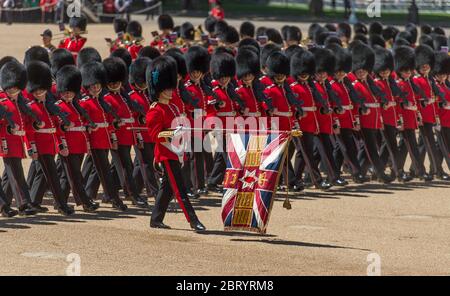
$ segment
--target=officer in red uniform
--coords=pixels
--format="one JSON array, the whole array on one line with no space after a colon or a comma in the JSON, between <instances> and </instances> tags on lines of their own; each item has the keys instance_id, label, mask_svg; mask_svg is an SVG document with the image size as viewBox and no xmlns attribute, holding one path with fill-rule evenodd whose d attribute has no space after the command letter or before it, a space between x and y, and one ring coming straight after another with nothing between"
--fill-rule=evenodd
<instances>
[{"instance_id":1,"label":"officer in red uniform","mask_svg":"<svg viewBox=\"0 0 450 296\"><path fill-rule=\"evenodd\" d=\"M419 153L417 145L416 131L421 123L421 118L415 98L414 88L417 88L411 77L415 67L415 61L414 50L408 46L399 46L394 51L394 55L395 71L398 78L397 83L404 95L407 101L401 103L401 112L403 119L403 130L400 130L401 134L403 137L403 144L400 144L400 162L399 169L403 169L407 154L409 154L416 173L422 181L432 181L432 176L428 175L423 164L419 158Z\"/></svg>"},{"instance_id":2,"label":"officer in red uniform","mask_svg":"<svg viewBox=\"0 0 450 296\"><path fill-rule=\"evenodd\" d=\"M127 26L127 33L130 35L131 39L130 43L132 43L128 46L128 50L133 60L136 59L140 51L143 47L142 43L141 45L143 39L142 34L142 25L137 21L130 21Z\"/></svg>"},{"instance_id":3,"label":"officer in red uniform","mask_svg":"<svg viewBox=\"0 0 450 296\"><path fill-rule=\"evenodd\" d=\"M361 134L364 141L366 153L360 153L360 165L367 163L365 156L367 156L374 169L376 175L379 181L385 183L389 183L393 180L384 173L384 166L377 149L377 139L379 136L379 132L383 125L381 114L381 100L375 94L379 90L372 79L369 75L373 69L375 58L373 50L364 44L360 43L352 47L352 71L356 79L353 83L355 89L359 96L365 99L364 106L368 108L367 111L360 116L361 126Z\"/></svg>"},{"instance_id":4,"label":"officer in red uniform","mask_svg":"<svg viewBox=\"0 0 450 296\"><path fill-rule=\"evenodd\" d=\"M27 78L28 76L27 90L32 100L29 104L32 111L39 116L44 124L42 128L36 129L33 124L28 124L26 128L27 146L29 154L32 158L38 160L42 174L37 174L31 185L31 199L34 206L44 212L48 209L41 207L42 199L48 184L55 200L55 208L60 213L64 215L70 215L74 213L73 208L67 205L67 201L63 199L63 195L57 174L56 165L54 157L58 153L64 156L68 156L68 150L64 136L61 131L58 119L50 113L45 103L47 94L50 90L52 83L50 68L44 62L35 61L28 63L27 70Z\"/></svg>"},{"instance_id":5,"label":"officer in red uniform","mask_svg":"<svg viewBox=\"0 0 450 296\"><path fill-rule=\"evenodd\" d=\"M163 172L162 182L157 195L154 209L151 216L150 227L157 228L170 228L162 222L166 212L171 198L174 194L177 199L179 204L192 228L197 231L205 230L205 228L198 218L187 196L180 165L180 156L183 157L183 150L178 155L174 150L171 143L171 137L175 133L168 130L173 129L180 114L177 107L170 103L173 96L173 91L177 86L177 75L176 63L173 58L166 56L161 56L154 60L147 72L147 82L150 88L151 96L159 101L152 104L146 116L146 122L151 140L155 143L155 161L161 165Z\"/></svg>"},{"instance_id":6,"label":"officer in red uniform","mask_svg":"<svg viewBox=\"0 0 450 296\"><path fill-rule=\"evenodd\" d=\"M358 151L355 141L357 134L360 130L358 106L363 106L364 100L358 96L347 74L351 71L352 57L349 51L336 44L332 44L327 47L333 51L336 59L336 65L334 74L330 81L331 87L341 101L343 112L336 114L339 121L340 129L340 133L335 136L337 140L337 146L335 146L334 157L336 165L340 170L344 160L351 169L354 183L363 183L366 181L362 173L362 169L357 158Z\"/></svg>"},{"instance_id":7,"label":"officer in red uniform","mask_svg":"<svg viewBox=\"0 0 450 296\"><path fill-rule=\"evenodd\" d=\"M155 144L151 141L149 134L141 131L137 136L138 145L134 147L138 158L139 165L134 167L133 176L135 180L138 191L145 185L147 192L147 196L156 196L158 188L157 177L153 164L154 158L154 148ZM151 62L150 58L140 57L133 62L130 67L129 81L133 90L129 97L143 107L144 113L147 113L152 102L151 101L148 95L148 88L146 81L145 73ZM142 128L146 127L145 122L137 121L135 125Z\"/></svg>"},{"instance_id":8,"label":"officer in red uniform","mask_svg":"<svg viewBox=\"0 0 450 296\"><path fill-rule=\"evenodd\" d=\"M416 95L419 105L419 109L422 117L423 123L419 128L421 139L419 142L420 162L425 160L425 152L427 153L431 163L431 174L435 175L439 179L448 181L450 178L443 170L441 164L438 160L438 156L440 152L436 144L434 132L434 127L438 130L441 126L438 112L437 95L437 87L433 77L430 75L435 63L435 58L433 49L426 45L418 45L415 49L417 75L413 79L414 84L418 87L418 92Z\"/></svg>"},{"instance_id":9,"label":"officer in red uniform","mask_svg":"<svg viewBox=\"0 0 450 296\"><path fill-rule=\"evenodd\" d=\"M1 67L0 74L0 85L5 93L1 93L0 106L6 112L5 117L1 119L0 124L1 150L0 150L9 184L16 199L17 206L19 211L11 209L12 200L9 200L6 196L0 199L0 207L1 215L5 217L12 217L18 214L23 215L31 215L35 214L37 210L32 206L29 190L24 175L22 164L22 159L26 157L24 146L25 128L29 119L23 112L18 103L19 95L26 85L27 81L26 71L25 67L16 61L12 60Z\"/></svg>"},{"instance_id":10,"label":"officer in red uniform","mask_svg":"<svg viewBox=\"0 0 450 296\"><path fill-rule=\"evenodd\" d=\"M330 183L322 178L317 161L314 157L314 140L320 132L318 120L316 112L317 108L316 100L321 97L318 93L313 81L316 66L314 56L310 51L302 51L293 55L291 59L291 69L290 73L292 78L297 80L290 85L293 92L297 97L302 99L303 103L302 107L303 115L298 119L298 123L303 134L301 138L296 144L297 148L297 154L301 153L296 159L294 170L299 180L302 176L303 168L306 166L313 182L316 187L323 190L327 190L331 187Z\"/></svg>"},{"instance_id":11,"label":"officer in red uniform","mask_svg":"<svg viewBox=\"0 0 450 296\"><path fill-rule=\"evenodd\" d=\"M204 75L209 72L210 57L207 50L205 48L198 46L191 46L185 54L186 63L188 74L185 84L186 90L193 95L192 96L196 102L197 107L192 110L192 117L194 120L194 127L202 127L206 114L209 98L213 96L212 89L204 79ZM213 167L213 157L210 148L208 151L203 143L207 144L210 137L201 132L194 132L194 153L195 173L197 180L197 185L198 189L197 193L202 194L207 194L208 192L205 186L206 175L211 172Z\"/></svg>"},{"instance_id":12,"label":"officer in red uniform","mask_svg":"<svg viewBox=\"0 0 450 296\"><path fill-rule=\"evenodd\" d=\"M111 105L112 109L120 118L122 125L115 131L118 146L117 150L111 150L112 160L119 176L122 188L130 195L133 203L139 207L146 208L148 205L145 199L141 198L133 178L133 163L130 155L131 147L137 144L137 132L132 130L136 123L135 114L126 99L121 93L122 86L124 82L128 83L127 70L125 63L119 58L114 57L105 59L103 62L106 72L108 94L107 92L104 96L104 101Z\"/></svg>"},{"instance_id":13,"label":"officer in red uniform","mask_svg":"<svg viewBox=\"0 0 450 296\"><path fill-rule=\"evenodd\" d=\"M117 119L113 118L111 114L111 106L103 100L102 93L102 89L106 84L106 72L104 67L101 63L95 62L91 62L83 65L80 69L82 76L82 86L86 91L86 95L80 102L80 106L87 111L90 117L97 127L89 131L89 138L91 157L94 164L94 169L89 175L85 175L86 184L85 189L91 199L96 199L99 187L98 179L99 179L106 194L111 200L113 207L122 211L127 211L127 206L119 199L118 191L114 186L113 179L109 167L108 153L110 149L117 149L117 137L114 131L118 126Z\"/></svg>"},{"instance_id":14,"label":"officer in red uniform","mask_svg":"<svg viewBox=\"0 0 450 296\"><path fill-rule=\"evenodd\" d=\"M69 154L66 156L61 156L63 166L70 186L63 186L64 199L67 201L71 189L77 205L82 205L85 212L92 212L98 209L99 205L91 200L86 193L81 172L81 166L85 154L89 152L89 141L87 133L88 129L95 129L96 125L92 121L86 111L79 106L78 98L82 80L81 73L74 65L66 65L59 70L56 75L57 91L61 99L55 103L67 114L68 118L74 125L63 129L64 136L63 145L67 147Z\"/></svg>"},{"instance_id":15,"label":"officer in red uniform","mask_svg":"<svg viewBox=\"0 0 450 296\"><path fill-rule=\"evenodd\" d=\"M69 50L73 55L75 61L77 58L78 52L82 49L86 42L87 38L81 36L81 34L86 33L87 19L83 16L79 17L74 17L70 18L69 23L71 30L71 36L63 39L59 45L59 48L64 48Z\"/></svg>"}]
</instances>

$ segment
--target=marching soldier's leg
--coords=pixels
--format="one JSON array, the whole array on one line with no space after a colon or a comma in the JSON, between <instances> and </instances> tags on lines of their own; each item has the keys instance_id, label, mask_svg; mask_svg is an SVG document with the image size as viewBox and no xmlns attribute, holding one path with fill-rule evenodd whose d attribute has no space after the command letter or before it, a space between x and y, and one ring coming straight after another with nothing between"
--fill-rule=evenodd
<instances>
[{"instance_id":1,"label":"marching soldier's leg","mask_svg":"<svg viewBox=\"0 0 450 296\"><path fill-rule=\"evenodd\" d=\"M62 156L58 155L56 163L58 177L60 181L60 183L62 194L62 199L67 202L70 194L71 188L71 186L66 173L64 164L63 163ZM78 201L77 204L78 206Z\"/></svg>"},{"instance_id":2,"label":"marching soldier's leg","mask_svg":"<svg viewBox=\"0 0 450 296\"><path fill-rule=\"evenodd\" d=\"M214 165L209 179L208 186L208 190L214 191L222 194L222 189L217 185L221 185L223 181L226 168L226 159L227 155L224 147L226 147L225 136L222 136L222 143L219 143L216 151L214 157Z\"/></svg>"},{"instance_id":3,"label":"marching soldier's leg","mask_svg":"<svg viewBox=\"0 0 450 296\"><path fill-rule=\"evenodd\" d=\"M434 124L425 122L423 126L419 127L419 129L422 135L423 135L423 139L426 151L430 160L431 165L432 169L432 174L435 174L439 179L444 174L441 164L438 161L436 156L440 153L439 152L436 146L436 143L433 130L433 125Z\"/></svg>"},{"instance_id":4,"label":"marching soldier's leg","mask_svg":"<svg viewBox=\"0 0 450 296\"><path fill-rule=\"evenodd\" d=\"M0 213L2 217L12 217L17 215L18 213L19 212L12 209L11 209L6 200L6 195L1 187L0 188Z\"/></svg>"},{"instance_id":5,"label":"marching soldier's leg","mask_svg":"<svg viewBox=\"0 0 450 296\"><path fill-rule=\"evenodd\" d=\"M438 134L438 138L439 148L441 151L443 158L446 162L449 169L450 171L450 128L446 127L441 127L441 131Z\"/></svg>"},{"instance_id":6,"label":"marching soldier's leg","mask_svg":"<svg viewBox=\"0 0 450 296\"><path fill-rule=\"evenodd\" d=\"M428 181L432 180L432 176L428 175L425 168L424 164L420 160L420 156L418 148L417 140L416 139L415 130L411 129L406 129L401 132L403 136L404 142L410 156L412 162L412 166L418 175L421 180ZM401 164L403 168L404 163L403 158Z\"/></svg>"},{"instance_id":7,"label":"marching soldier's leg","mask_svg":"<svg viewBox=\"0 0 450 296\"><path fill-rule=\"evenodd\" d=\"M134 146L136 156L135 157L133 163L133 178L135 181L136 187L139 193L142 193L142 191L144 187L144 178L142 173L141 166L145 166L145 164L141 164L137 155L138 152L139 154L137 146ZM148 190L148 187L146 186L147 187L146 189Z\"/></svg>"},{"instance_id":8,"label":"marching soldier's leg","mask_svg":"<svg viewBox=\"0 0 450 296\"><path fill-rule=\"evenodd\" d=\"M207 191L205 187L205 161L203 152L194 152L194 157L192 162L191 163L191 170L194 174L195 179L196 181L196 185L198 189L197 193L202 194L207 194Z\"/></svg>"},{"instance_id":9,"label":"marching soldier's leg","mask_svg":"<svg viewBox=\"0 0 450 296\"><path fill-rule=\"evenodd\" d=\"M384 166L382 162L378 153L377 144L377 139L379 131L380 130L364 128L361 130L364 137L365 146L368 158L370 162L374 167L375 172L379 180L384 183L388 183L392 182L392 179L385 175L384 170Z\"/></svg>"},{"instance_id":10,"label":"marching soldier's leg","mask_svg":"<svg viewBox=\"0 0 450 296\"><path fill-rule=\"evenodd\" d=\"M27 183L29 188L31 188L35 176L37 171L37 160L32 160L29 167L27 178Z\"/></svg>"},{"instance_id":11,"label":"marching soldier's leg","mask_svg":"<svg viewBox=\"0 0 450 296\"><path fill-rule=\"evenodd\" d=\"M214 165L214 160L211 147L211 142L210 135L206 134L204 139L203 148L203 152L202 150L203 155L205 170L205 180L207 180L211 175Z\"/></svg>"},{"instance_id":12,"label":"marching soldier's leg","mask_svg":"<svg viewBox=\"0 0 450 296\"><path fill-rule=\"evenodd\" d=\"M45 193L47 189L47 181L45 177L41 162L37 159L34 166L34 171L28 173L27 183L30 179L32 181L30 188L30 195L33 206L40 209L40 212L45 212L49 210L45 207L41 206L43 199ZM34 175L30 178L30 174Z\"/></svg>"},{"instance_id":13,"label":"marching soldier's leg","mask_svg":"<svg viewBox=\"0 0 450 296\"><path fill-rule=\"evenodd\" d=\"M155 197L158 191L158 187L157 176L154 167L153 163L154 159L154 143L144 143L144 148L141 153L143 160L143 165L139 166L141 170L145 170L145 172L141 172L142 176L145 176L145 180L147 191L147 195L150 196Z\"/></svg>"},{"instance_id":14,"label":"marching soldier's leg","mask_svg":"<svg viewBox=\"0 0 450 296\"><path fill-rule=\"evenodd\" d=\"M111 161L109 170L112 177L114 186L115 186L117 191L119 191L122 189L125 196L130 196L130 192L128 192L125 182L124 174L123 169L120 163L120 158L117 150L111 150Z\"/></svg>"},{"instance_id":15,"label":"marching soldier's leg","mask_svg":"<svg viewBox=\"0 0 450 296\"><path fill-rule=\"evenodd\" d=\"M3 173L1 181L1 185L2 189L5 194L5 200L8 204L10 206L12 202L13 196L12 190L11 187L6 170L6 167Z\"/></svg>"},{"instance_id":16,"label":"marching soldier's leg","mask_svg":"<svg viewBox=\"0 0 450 296\"><path fill-rule=\"evenodd\" d=\"M401 168L400 164L401 164L400 160L401 158L399 148L397 142L397 130L394 126L386 125L385 124L383 133L384 141L381 147L380 153L380 157L385 167L390 159L392 164L392 167L398 180L403 182L410 181L410 178L404 174Z\"/></svg>"},{"instance_id":17,"label":"marching soldier's leg","mask_svg":"<svg viewBox=\"0 0 450 296\"><path fill-rule=\"evenodd\" d=\"M319 154L320 152L321 159L324 163L327 169L329 182L330 181L333 185L344 186L349 183L340 177L340 170L336 166L334 162L333 153L333 146L330 135L321 133L319 134L320 142L318 146Z\"/></svg>"}]
</instances>

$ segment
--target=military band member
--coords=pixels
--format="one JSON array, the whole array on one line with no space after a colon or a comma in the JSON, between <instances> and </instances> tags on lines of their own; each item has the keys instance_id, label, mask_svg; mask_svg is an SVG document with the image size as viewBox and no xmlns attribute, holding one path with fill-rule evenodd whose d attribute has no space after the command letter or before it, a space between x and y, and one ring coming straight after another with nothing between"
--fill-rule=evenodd
<instances>
[{"instance_id":1,"label":"military band member","mask_svg":"<svg viewBox=\"0 0 450 296\"><path fill-rule=\"evenodd\" d=\"M117 36L116 37L113 41L108 43L108 45L110 48L110 52L113 52L119 48L124 48L126 47L128 42L126 34L125 34L128 23L126 19L119 18L115 18L113 22L113 24L114 30Z\"/></svg>"},{"instance_id":2,"label":"military band member","mask_svg":"<svg viewBox=\"0 0 450 296\"><path fill-rule=\"evenodd\" d=\"M78 54L85 44L87 40L87 38L81 36L81 34L86 34L87 20L83 15L79 17L74 17L70 18L69 22L70 30L71 28L70 36L62 40L58 47L60 48L64 48L68 50L73 54L74 60L76 60Z\"/></svg>"},{"instance_id":3,"label":"military band member","mask_svg":"<svg viewBox=\"0 0 450 296\"><path fill-rule=\"evenodd\" d=\"M127 30L126 28L127 33L130 37L130 42L127 48L133 60L136 59L140 51L143 47L142 40L143 42L142 31L142 25L137 21L130 21L127 26Z\"/></svg>"}]
</instances>

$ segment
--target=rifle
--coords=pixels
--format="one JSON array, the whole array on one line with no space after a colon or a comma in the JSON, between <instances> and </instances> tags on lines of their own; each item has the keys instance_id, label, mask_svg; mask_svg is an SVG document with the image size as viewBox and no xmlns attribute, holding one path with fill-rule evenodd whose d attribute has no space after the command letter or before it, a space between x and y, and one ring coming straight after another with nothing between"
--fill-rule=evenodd
<instances>
[{"instance_id":1,"label":"rifle","mask_svg":"<svg viewBox=\"0 0 450 296\"><path fill-rule=\"evenodd\" d=\"M39 129L42 124L42 122L39 118L37 114L35 114L32 110L27 104L24 97L23 97L22 93L19 93L17 100L17 103L20 111L26 115L30 117L34 120L33 125L33 126L36 130Z\"/></svg>"},{"instance_id":2,"label":"rifle","mask_svg":"<svg viewBox=\"0 0 450 296\"><path fill-rule=\"evenodd\" d=\"M79 105L79 100L81 95L78 93L74 99L73 101L73 105L75 108L80 114L88 123L88 127L90 127L94 130L97 126L93 120L91 118L87 111Z\"/></svg>"}]
</instances>

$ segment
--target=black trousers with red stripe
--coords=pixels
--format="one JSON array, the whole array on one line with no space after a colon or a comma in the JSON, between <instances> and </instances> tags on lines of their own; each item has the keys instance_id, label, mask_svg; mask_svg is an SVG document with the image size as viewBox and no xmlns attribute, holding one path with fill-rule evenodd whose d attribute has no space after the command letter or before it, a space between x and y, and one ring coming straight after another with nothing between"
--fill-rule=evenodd
<instances>
[{"instance_id":1,"label":"black trousers with red stripe","mask_svg":"<svg viewBox=\"0 0 450 296\"><path fill-rule=\"evenodd\" d=\"M136 154L135 162L134 163L133 178L135 181L138 192L141 192L144 186L145 186L147 192L147 196L156 196L158 189L157 174L154 168L153 162L154 160L154 143L144 143L143 149L139 149L138 146L134 146Z\"/></svg>"},{"instance_id":2,"label":"black trousers with red stripe","mask_svg":"<svg viewBox=\"0 0 450 296\"><path fill-rule=\"evenodd\" d=\"M185 215L188 222L194 222L198 221L195 211L190 202L189 198L187 197L184 179L179 161L173 160L167 160L162 162L164 172L157 196L156 197L155 205L151 217L151 221L157 223L163 221L166 212L171 199L175 195L179 204Z\"/></svg>"},{"instance_id":3,"label":"black trousers with red stripe","mask_svg":"<svg viewBox=\"0 0 450 296\"><path fill-rule=\"evenodd\" d=\"M66 157L60 157L64 170L66 180L61 180L61 182L64 182L64 186L62 183L63 197L66 202L67 202L69 195L70 189L71 189L76 203L77 205L86 204L91 200L85 191L83 179L81 172L81 165L83 161L84 154L70 154Z\"/></svg>"}]
</instances>

